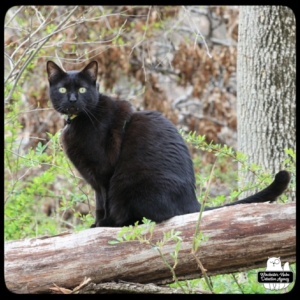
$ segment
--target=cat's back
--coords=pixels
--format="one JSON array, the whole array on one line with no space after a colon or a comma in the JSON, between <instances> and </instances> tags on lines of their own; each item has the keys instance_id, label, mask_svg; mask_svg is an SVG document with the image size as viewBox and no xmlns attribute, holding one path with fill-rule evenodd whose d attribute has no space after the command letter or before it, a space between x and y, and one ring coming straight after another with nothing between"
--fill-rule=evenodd
<instances>
[{"instance_id":1,"label":"cat's back","mask_svg":"<svg viewBox=\"0 0 300 300\"><path fill-rule=\"evenodd\" d=\"M130 121L125 126L124 136L121 148L120 156L115 168L114 174L110 182L110 189L109 196L111 200L111 211L117 221L125 217L123 207L130 207L128 218L132 223L137 220L141 220L143 216L156 222L160 222L173 216L178 215L195 212L199 210L199 204L196 198L195 191L195 181L193 165L188 149L183 139L174 125L159 113L154 111L134 112Z\"/></svg>"},{"instance_id":2,"label":"cat's back","mask_svg":"<svg viewBox=\"0 0 300 300\"><path fill-rule=\"evenodd\" d=\"M129 128L128 135L135 134L141 134L141 136L152 136L158 138L165 137L163 138L171 137L176 139L178 133L176 127L166 118L159 112L155 111L147 110L149 111L138 111L133 114L129 124ZM180 141L182 140L180 137Z\"/></svg>"},{"instance_id":3,"label":"cat's back","mask_svg":"<svg viewBox=\"0 0 300 300\"><path fill-rule=\"evenodd\" d=\"M143 111L139 112L134 112L130 121L126 126L121 152L121 159L125 159L130 162L134 162L139 165L140 170L143 166L147 169L156 169L163 173L163 169L177 173L188 174L193 177L194 172L192 163L188 149L183 139L174 125L166 118L156 111Z\"/></svg>"},{"instance_id":4,"label":"cat's back","mask_svg":"<svg viewBox=\"0 0 300 300\"><path fill-rule=\"evenodd\" d=\"M156 111L138 111L133 114L125 132L124 142L130 141L129 140L140 148L148 146L154 149L158 148L162 145L185 145L185 144L182 138L179 134L175 126L166 118L160 113Z\"/></svg>"}]
</instances>

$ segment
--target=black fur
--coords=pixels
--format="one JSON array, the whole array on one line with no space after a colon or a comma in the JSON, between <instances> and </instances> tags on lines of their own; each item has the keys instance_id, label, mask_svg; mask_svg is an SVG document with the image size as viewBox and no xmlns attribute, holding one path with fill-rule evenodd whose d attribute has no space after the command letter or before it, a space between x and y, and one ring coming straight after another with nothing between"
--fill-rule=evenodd
<instances>
[{"instance_id":1,"label":"black fur","mask_svg":"<svg viewBox=\"0 0 300 300\"><path fill-rule=\"evenodd\" d=\"M186 145L184 141L173 124L159 113L154 111L133 112L130 104L126 101L117 101L98 92L98 86L96 82L98 65L96 61L92 61L81 71L75 71L63 72L53 61L47 61L47 67L48 77L50 85L50 96L53 106L58 112L72 116L62 134L62 142L67 155L86 181L92 186L96 193L96 221L92 227L101 226L126 226L146 218L156 222L161 222L174 216L198 212L200 207L195 194L195 179L192 161ZM275 177L274 182L264 190L250 197L227 205L234 205L242 203L273 201L285 190L291 177L287 171L280 171ZM66 89L64 93L59 92L60 87ZM79 93L81 87L87 90L83 93ZM205 210L218 208L214 207Z\"/></svg>"}]
</instances>

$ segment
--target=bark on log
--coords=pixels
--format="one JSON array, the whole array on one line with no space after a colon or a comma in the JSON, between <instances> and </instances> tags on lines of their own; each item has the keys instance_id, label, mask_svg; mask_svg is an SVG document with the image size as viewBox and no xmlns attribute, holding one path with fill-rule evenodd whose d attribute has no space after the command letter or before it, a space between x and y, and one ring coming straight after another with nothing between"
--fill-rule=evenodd
<instances>
[{"instance_id":1,"label":"bark on log","mask_svg":"<svg viewBox=\"0 0 300 300\"><path fill-rule=\"evenodd\" d=\"M117 282L111 282L95 284L96 283L90 283L89 284L90 279L86 279L83 281L89 282L86 284L84 283L72 290L68 290L60 287L55 287L51 289L55 291L60 294L122 294L126 293L133 294L184 294L188 293L199 294L213 294L209 291L204 291L196 288L192 288L191 290L169 287L170 286L159 286L151 283L149 284L143 284L137 283L127 282L120 280Z\"/></svg>"},{"instance_id":2,"label":"bark on log","mask_svg":"<svg viewBox=\"0 0 300 300\"><path fill-rule=\"evenodd\" d=\"M155 283L160 284L172 281L172 276L169 269L164 264L157 251L147 244L141 244L137 241L127 242L109 246L108 241L116 239L120 228L94 228L76 233L6 242L5 247L5 280L7 288L14 293L50 293L54 283L61 287L72 289L80 284L85 276L90 278L93 283L107 282L121 280L139 283ZM296 203L278 204L262 203L264 204L247 204L228 207L202 213L201 229L203 234L209 236L208 240L202 243L197 254L207 271L207 275L213 275L234 272L266 266L267 259L272 256L281 257L281 262L295 263L296 249ZM182 242L177 266L175 270L176 274L179 279L201 278L201 273L191 253L191 247L198 213L175 217L157 225L152 238L153 242L162 239L163 233L169 231L173 228L177 231L181 231ZM173 266L173 261L169 253L174 252L174 243L168 243L164 248L164 253L168 262Z\"/></svg>"}]
</instances>

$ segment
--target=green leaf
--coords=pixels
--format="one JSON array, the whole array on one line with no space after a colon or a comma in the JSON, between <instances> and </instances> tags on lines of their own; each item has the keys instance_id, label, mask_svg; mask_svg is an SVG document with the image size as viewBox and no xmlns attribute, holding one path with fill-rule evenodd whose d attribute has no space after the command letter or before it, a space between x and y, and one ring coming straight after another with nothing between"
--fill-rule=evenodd
<instances>
[{"instance_id":1,"label":"green leaf","mask_svg":"<svg viewBox=\"0 0 300 300\"><path fill-rule=\"evenodd\" d=\"M120 243L119 241L115 240L111 240L107 242L109 243L108 244L112 245Z\"/></svg>"}]
</instances>

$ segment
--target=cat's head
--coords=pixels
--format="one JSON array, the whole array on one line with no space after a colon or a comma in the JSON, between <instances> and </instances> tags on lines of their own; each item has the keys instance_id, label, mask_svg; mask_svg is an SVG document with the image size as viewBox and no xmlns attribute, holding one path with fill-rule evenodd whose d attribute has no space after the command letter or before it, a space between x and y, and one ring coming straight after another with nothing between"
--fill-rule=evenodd
<instances>
[{"instance_id":1,"label":"cat's head","mask_svg":"<svg viewBox=\"0 0 300 300\"><path fill-rule=\"evenodd\" d=\"M278 266L281 267L281 262L280 257L269 257L267 263L267 267L270 268L277 268Z\"/></svg>"},{"instance_id":2,"label":"cat's head","mask_svg":"<svg viewBox=\"0 0 300 300\"><path fill-rule=\"evenodd\" d=\"M98 85L96 81L97 79L98 63L95 61L90 62L82 71L64 71L52 61L47 61L47 70L50 87L49 92L51 101L55 110L63 114L72 115L77 115L81 113L89 114L90 110L97 105L99 92L98 91Z\"/></svg>"}]
</instances>

